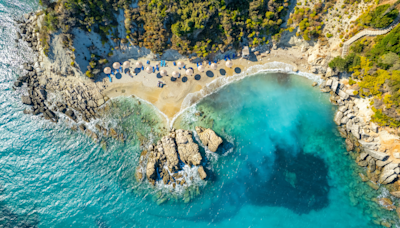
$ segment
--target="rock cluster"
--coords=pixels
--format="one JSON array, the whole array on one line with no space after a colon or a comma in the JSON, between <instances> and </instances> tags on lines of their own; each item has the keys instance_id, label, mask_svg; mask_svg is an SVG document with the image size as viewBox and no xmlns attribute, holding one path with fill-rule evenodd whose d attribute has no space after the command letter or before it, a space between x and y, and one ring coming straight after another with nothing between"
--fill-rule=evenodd
<instances>
[{"instance_id":1,"label":"rock cluster","mask_svg":"<svg viewBox=\"0 0 400 228\"><path fill-rule=\"evenodd\" d=\"M161 181L165 184L172 184L175 188L176 184L184 185L188 182L185 175L181 171L183 166L187 165L191 167L193 166L197 166L198 174L202 180L207 179L207 174L202 164L203 158L199 151L199 146L193 139L193 135L192 131L179 129L180 130L171 130L169 134L163 138L154 145L149 146L148 150L143 151L140 157L139 165L136 171L136 178L140 181L146 177L149 182L153 185L155 185L157 181ZM209 135L213 135L213 139L217 137L222 141L211 129L204 129ZM220 143L218 145L214 142L216 146L215 150L217 149Z\"/></svg>"},{"instance_id":2,"label":"rock cluster","mask_svg":"<svg viewBox=\"0 0 400 228\"><path fill-rule=\"evenodd\" d=\"M348 151L356 150L356 160L357 164L363 167L367 167L367 177L363 175L362 179L366 178L369 179L375 184L389 184L396 180L400 172L399 164L394 162L385 151L380 151L380 140L378 136L378 127L373 123L366 122L361 116L355 102L356 97L348 85L340 83L340 78L329 68L329 74L326 81L321 85L321 92L330 92L331 95L330 100L333 104L339 106L334 118L334 122L338 125L341 136L346 138L346 147Z\"/></svg>"}]
</instances>

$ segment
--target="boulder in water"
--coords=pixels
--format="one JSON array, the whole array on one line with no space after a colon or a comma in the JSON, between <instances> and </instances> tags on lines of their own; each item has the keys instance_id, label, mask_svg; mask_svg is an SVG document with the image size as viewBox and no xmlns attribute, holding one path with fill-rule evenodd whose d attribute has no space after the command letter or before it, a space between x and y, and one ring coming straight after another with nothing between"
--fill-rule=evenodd
<instances>
[{"instance_id":1,"label":"boulder in water","mask_svg":"<svg viewBox=\"0 0 400 228\"><path fill-rule=\"evenodd\" d=\"M216 134L213 130L204 128L199 126L198 126L195 128L203 144L208 147L210 151L215 152L216 152L219 146L222 142L222 139L218 136Z\"/></svg>"},{"instance_id":2,"label":"boulder in water","mask_svg":"<svg viewBox=\"0 0 400 228\"><path fill-rule=\"evenodd\" d=\"M198 171L199 174L201 179L203 180L206 179L207 175L203 167L204 166L199 166Z\"/></svg>"}]
</instances>

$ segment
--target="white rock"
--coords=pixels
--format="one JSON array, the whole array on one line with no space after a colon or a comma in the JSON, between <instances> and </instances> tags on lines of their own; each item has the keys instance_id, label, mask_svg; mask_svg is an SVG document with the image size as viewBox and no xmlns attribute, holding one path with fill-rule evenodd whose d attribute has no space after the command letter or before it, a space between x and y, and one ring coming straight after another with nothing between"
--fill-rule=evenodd
<instances>
[{"instance_id":1,"label":"white rock","mask_svg":"<svg viewBox=\"0 0 400 228\"><path fill-rule=\"evenodd\" d=\"M382 152L376 151L369 149L365 149L365 150L368 154L376 159L380 160L384 160L389 158L389 155L386 154Z\"/></svg>"},{"instance_id":2,"label":"white rock","mask_svg":"<svg viewBox=\"0 0 400 228\"><path fill-rule=\"evenodd\" d=\"M326 81L326 86L332 87L331 86L333 81L334 80L330 79Z\"/></svg>"},{"instance_id":3,"label":"white rock","mask_svg":"<svg viewBox=\"0 0 400 228\"><path fill-rule=\"evenodd\" d=\"M333 80L332 86L331 87L334 92L336 92L337 88L339 84L337 80Z\"/></svg>"},{"instance_id":4,"label":"white rock","mask_svg":"<svg viewBox=\"0 0 400 228\"><path fill-rule=\"evenodd\" d=\"M348 99L349 95L342 90L339 90L339 91L338 95L342 98L344 99Z\"/></svg>"},{"instance_id":5,"label":"white rock","mask_svg":"<svg viewBox=\"0 0 400 228\"><path fill-rule=\"evenodd\" d=\"M343 112L339 111L338 111L335 116L334 120L337 125L341 125L341 122L340 122L343 117Z\"/></svg>"}]
</instances>

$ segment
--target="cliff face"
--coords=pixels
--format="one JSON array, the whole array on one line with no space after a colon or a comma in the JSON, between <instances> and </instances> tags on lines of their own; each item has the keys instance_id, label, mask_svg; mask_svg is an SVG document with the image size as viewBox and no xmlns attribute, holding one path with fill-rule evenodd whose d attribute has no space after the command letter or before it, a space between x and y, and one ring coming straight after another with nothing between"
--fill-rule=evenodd
<instances>
[{"instance_id":1,"label":"cliff face","mask_svg":"<svg viewBox=\"0 0 400 228\"><path fill-rule=\"evenodd\" d=\"M161 181L165 184L172 184L175 188L176 184L184 185L188 182L185 178L184 173L180 172L184 166L197 167L198 175L203 180L207 178L207 174L202 165L203 158L199 151L199 146L193 141L193 135L192 131L179 129L180 130L172 130L168 135L163 137L156 145L151 145L146 152L142 152L139 165L136 172L136 176L139 181L144 180L144 169L145 171L145 175L148 181L153 185L155 185L157 181ZM212 135L213 142L206 145L212 145L212 148L216 150L222 142L222 139L215 134L215 132L210 129L200 128L206 131L208 135Z\"/></svg>"}]
</instances>

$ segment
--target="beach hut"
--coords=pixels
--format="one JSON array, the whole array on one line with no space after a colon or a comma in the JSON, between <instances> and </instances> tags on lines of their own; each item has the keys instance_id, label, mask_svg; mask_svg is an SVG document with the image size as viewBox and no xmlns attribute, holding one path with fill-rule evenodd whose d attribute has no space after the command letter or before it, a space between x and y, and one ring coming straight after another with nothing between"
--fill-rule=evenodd
<instances>
[{"instance_id":1,"label":"beach hut","mask_svg":"<svg viewBox=\"0 0 400 228\"><path fill-rule=\"evenodd\" d=\"M167 71L165 70L161 70L160 73L160 75L164 77L167 76Z\"/></svg>"},{"instance_id":2,"label":"beach hut","mask_svg":"<svg viewBox=\"0 0 400 228\"><path fill-rule=\"evenodd\" d=\"M232 61L229 60L226 62L226 66L230 68L234 65L233 64Z\"/></svg>"},{"instance_id":3,"label":"beach hut","mask_svg":"<svg viewBox=\"0 0 400 228\"><path fill-rule=\"evenodd\" d=\"M246 46L242 49L242 57L244 58L248 58L250 54L249 48L250 47Z\"/></svg>"},{"instance_id":4,"label":"beach hut","mask_svg":"<svg viewBox=\"0 0 400 228\"><path fill-rule=\"evenodd\" d=\"M215 70L217 69L217 64L216 63L212 63L211 66L212 69Z\"/></svg>"},{"instance_id":5,"label":"beach hut","mask_svg":"<svg viewBox=\"0 0 400 228\"><path fill-rule=\"evenodd\" d=\"M201 64L198 68L198 69L200 72L204 72L205 71L205 67L202 65Z\"/></svg>"},{"instance_id":6,"label":"beach hut","mask_svg":"<svg viewBox=\"0 0 400 228\"><path fill-rule=\"evenodd\" d=\"M111 74L112 69L110 67L106 67L105 69L104 67L104 73L107 74Z\"/></svg>"},{"instance_id":7,"label":"beach hut","mask_svg":"<svg viewBox=\"0 0 400 228\"><path fill-rule=\"evenodd\" d=\"M180 60L177 64L178 67L181 68L185 66L185 64L181 61Z\"/></svg>"},{"instance_id":8,"label":"beach hut","mask_svg":"<svg viewBox=\"0 0 400 228\"><path fill-rule=\"evenodd\" d=\"M147 66L149 67L146 67L146 72L149 74L153 72L153 68L151 66Z\"/></svg>"},{"instance_id":9,"label":"beach hut","mask_svg":"<svg viewBox=\"0 0 400 228\"><path fill-rule=\"evenodd\" d=\"M178 71L173 71L172 74L172 76L178 78L180 74L179 73Z\"/></svg>"},{"instance_id":10,"label":"beach hut","mask_svg":"<svg viewBox=\"0 0 400 228\"><path fill-rule=\"evenodd\" d=\"M143 65L141 61L137 61L139 62L136 62L136 68L141 68Z\"/></svg>"},{"instance_id":11,"label":"beach hut","mask_svg":"<svg viewBox=\"0 0 400 228\"><path fill-rule=\"evenodd\" d=\"M193 69L190 68L186 70L186 75L190 76L193 75L194 71L193 73Z\"/></svg>"},{"instance_id":12,"label":"beach hut","mask_svg":"<svg viewBox=\"0 0 400 228\"><path fill-rule=\"evenodd\" d=\"M125 69L130 67L130 62L129 61L125 61L123 64L123 66Z\"/></svg>"},{"instance_id":13,"label":"beach hut","mask_svg":"<svg viewBox=\"0 0 400 228\"><path fill-rule=\"evenodd\" d=\"M115 62L114 64L113 62L113 68L115 69L119 69L121 65L120 64L119 62Z\"/></svg>"}]
</instances>

